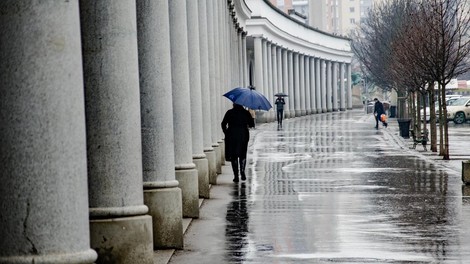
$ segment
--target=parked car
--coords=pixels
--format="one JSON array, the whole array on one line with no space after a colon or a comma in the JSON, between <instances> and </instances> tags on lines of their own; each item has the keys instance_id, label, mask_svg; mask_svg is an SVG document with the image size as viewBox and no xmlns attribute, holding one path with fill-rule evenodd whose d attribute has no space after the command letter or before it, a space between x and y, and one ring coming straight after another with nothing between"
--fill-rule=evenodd
<instances>
[{"instance_id":1,"label":"parked car","mask_svg":"<svg viewBox=\"0 0 470 264\"><path fill-rule=\"evenodd\" d=\"M461 124L467 122L465 121L470 120L470 97L460 97L451 104L453 105L447 106L447 119L448 121L452 121L457 124Z\"/></svg>"},{"instance_id":2,"label":"parked car","mask_svg":"<svg viewBox=\"0 0 470 264\"><path fill-rule=\"evenodd\" d=\"M449 106L453 104L453 102L460 98L462 96L458 96L454 97L446 98L446 106ZM426 122L429 122L430 120L430 107L426 107ZM420 111L421 116L421 120L425 119L424 118L424 111L422 108ZM436 114L437 115L438 115L439 107L436 102L435 110Z\"/></svg>"}]
</instances>

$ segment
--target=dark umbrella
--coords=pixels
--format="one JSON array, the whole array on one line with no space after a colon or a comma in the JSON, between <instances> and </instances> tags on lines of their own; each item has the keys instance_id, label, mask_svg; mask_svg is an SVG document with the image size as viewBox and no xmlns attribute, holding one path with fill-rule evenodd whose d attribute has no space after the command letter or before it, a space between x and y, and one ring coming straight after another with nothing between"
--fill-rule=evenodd
<instances>
[{"instance_id":1,"label":"dark umbrella","mask_svg":"<svg viewBox=\"0 0 470 264\"><path fill-rule=\"evenodd\" d=\"M278 93L277 93L273 96L280 97L288 97L288 95L282 92Z\"/></svg>"},{"instance_id":2,"label":"dark umbrella","mask_svg":"<svg viewBox=\"0 0 470 264\"><path fill-rule=\"evenodd\" d=\"M269 101L265 96L258 92L253 88L238 87L231 90L223 95L229 99L236 104L237 104L256 110L264 110L268 111L272 107Z\"/></svg>"}]
</instances>

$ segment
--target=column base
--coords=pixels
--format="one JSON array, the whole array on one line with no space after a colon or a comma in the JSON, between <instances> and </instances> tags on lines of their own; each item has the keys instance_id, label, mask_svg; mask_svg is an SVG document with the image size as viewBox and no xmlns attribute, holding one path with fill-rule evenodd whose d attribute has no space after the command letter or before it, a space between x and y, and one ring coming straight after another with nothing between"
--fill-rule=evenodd
<instances>
[{"instance_id":1,"label":"column base","mask_svg":"<svg viewBox=\"0 0 470 264\"><path fill-rule=\"evenodd\" d=\"M216 154L214 150L213 149L209 151L204 151L205 154L208 161L209 175L209 183L212 184L216 185L217 183L217 179L216 160Z\"/></svg>"},{"instance_id":2,"label":"column base","mask_svg":"<svg viewBox=\"0 0 470 264\"><path fill-rule=\"evenodd\" d=\"M182 207L183 217L192 218L199 218L199 201L198 178L198 173L196 169L176 169L175 172L175 177L178 182L182 192Z\"/></svg>"},{"instance_id":3,"label":"column base","mask_svg":"<svg viewBox=\"0 0 470 264\"><path fill-rule=\"evenodd\" d=\"M138 263L153 264L153 248L152 225L152 218L148 215L142 215L140 216L125 217L105 219L90 220L90 241L91 247L99 254L96 263Z\"/></svg>"},{"instance_id":4,"label":"column base","mask_svg":"<svg viewBox=\"0 0 470 264\"><path fill-rule=\"evenodd\" d=\"M307 115L307 111L305 110L301 110L301 116L303 116Z\"/></svg>"},{"instance_id":5,"label":"column base","mask_svg":"<svg viewBox=\"0 0 470 264\"><path fill-rule=\"evenodd\" d=\"M209 198L210 194L209 181L209 177L208 160L205 158L193 158L193 162L196 166L196 169L198 173L198 185L199 197L202 198Z\"/></svg>"},{"instance_id":6,"label":"column base","mask_svg":"<svg viewBox=\"0 0 470 264\"><path fill-rule=\"evenodd\" d=\"M316 109L312 109L311 112L311 114L316 114L317 112L317 110Z\"/></svg>"},{"instance_id":7,"label":"column base","mask_svg":"<svg viewBox=\"0 0 470 264\"><path fill-rule=\"evenodd\" d=\"M300 117L301 115L301 110L295 110L295 117Z\"/></svg>"},{"instance_id":8,"label":"column base","mask_svg":"<svg viewBox=\"0 0 470 264\"><path fill-rule=\"evenodd\" d=\"M340 111L346 111L346 108L340 108Z\"/></svg>"},{"instance_id":9,"label":"column base","mask_svg":"<svg viewBox=\"0 0 470 264\"><path fill-rule=\"evenodd\" d=\"M149 207L149 214L152 218L153 234L153 245L154 249L183 249L184 245L183 236L182 205L182 196L181 189L177 187L167 188L144 190L144 203Z\"/></svg>"}]
</instances>

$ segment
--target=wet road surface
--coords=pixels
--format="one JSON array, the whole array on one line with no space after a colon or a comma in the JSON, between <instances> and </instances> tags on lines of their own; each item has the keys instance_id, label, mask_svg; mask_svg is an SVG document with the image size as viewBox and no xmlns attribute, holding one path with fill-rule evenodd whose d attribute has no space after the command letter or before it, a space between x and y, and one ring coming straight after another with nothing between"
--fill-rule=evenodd
<instances>
[{"instance_id":1,"label":"wet road surface","mask_svg":"<svg viewBox=\"0 0 470 264\"><path fill-rule=\"evenodd\" d=\"M169 263L470 263L470 198L462 195L469 192L463 186L459 175L434 164L428 160L413 155L413 151L401 148L394 142L383 128L375 130L373 120L361 111L351 111L344 113L330 113L285 120L283 128L278 130L276 124L266 124L258 127L251 138L249 151L248 178L246 183L235 184L231 182L231 170L227 162L219 179L219 184L211 190L211 199L205 200L201 210L201 218L193 221L185 236L185 250L176 252Z\"/></svg>"}]
</instances>

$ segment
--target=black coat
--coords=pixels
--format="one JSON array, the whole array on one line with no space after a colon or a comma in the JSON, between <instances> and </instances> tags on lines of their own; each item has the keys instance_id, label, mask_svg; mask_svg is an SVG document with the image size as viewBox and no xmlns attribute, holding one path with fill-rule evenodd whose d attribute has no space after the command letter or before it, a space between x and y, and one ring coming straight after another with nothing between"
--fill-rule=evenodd
<instances>
[{"instance_id":1,"label":"black coat","mask_svg":"<svg viewBox=\"0 0 470 264\"><path fill-rule=\"evenodd\" d=\"M379 101L376 101L374 107L374 112L376 115L376 116L380 118L381 115L384 114L385 114L384 108L383 104Z\"/></svg>"},{"instance_id":2,"label":"black coat","mask_svg":"<svg viewBox=\"0 0 470 264\"><path fill-rule=\"evenodd\" d=\"M254 121L250 113L241 106L239 105L234 105L234 108L227 111L221 123L222 129L225 135L225 158L228 162L235 158L246 158L249 138L249 127L254 127Z\"/></svg>"}]
</instances>

